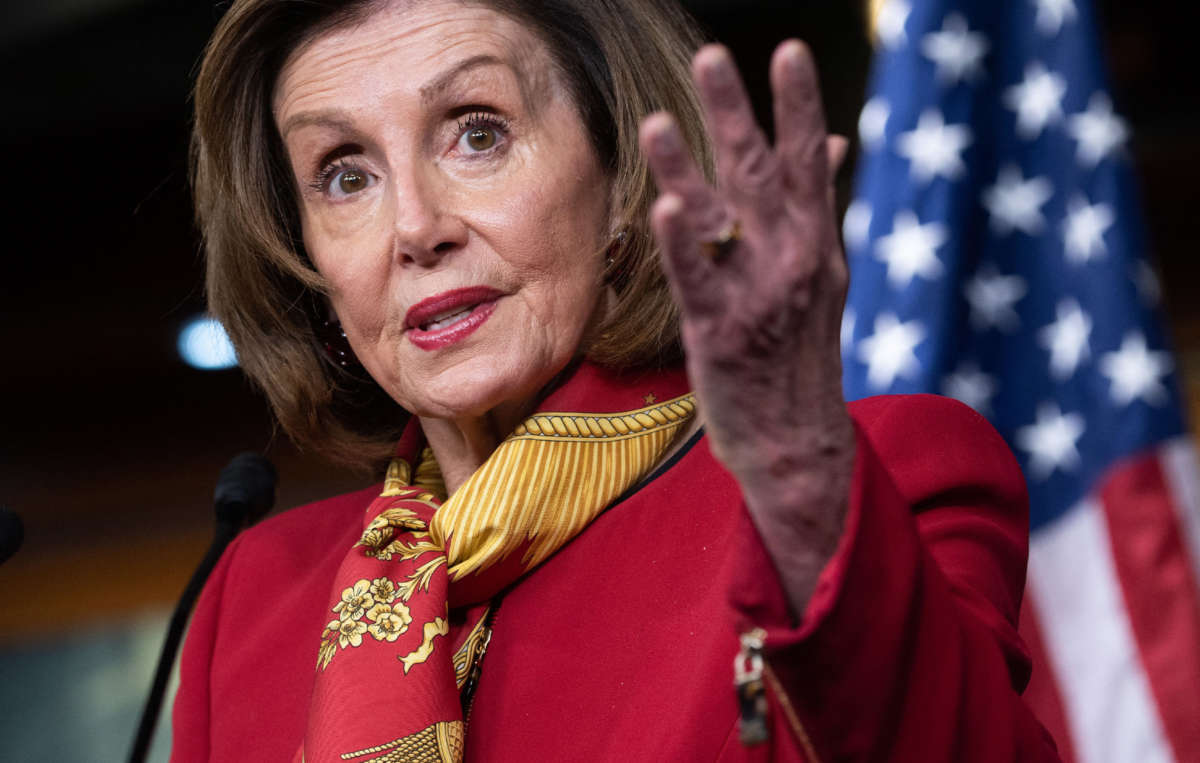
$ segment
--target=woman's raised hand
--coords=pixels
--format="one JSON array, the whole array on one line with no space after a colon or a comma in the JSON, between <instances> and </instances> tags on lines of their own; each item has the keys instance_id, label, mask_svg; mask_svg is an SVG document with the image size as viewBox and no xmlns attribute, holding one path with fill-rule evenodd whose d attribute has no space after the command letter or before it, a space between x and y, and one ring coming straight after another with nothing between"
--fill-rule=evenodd
<instances>
[{"instance_id":1,"label":"woman's raised hand","mask_svg":"<svg viewBox=\"0 0 1200 763\"><path fill-rule=\"evenodd\" d=\"M841 391L840 326L848 277L836 225L832 181L847 149L845 139L827 134L814 63L805 44L791 40L777 48L771 66L776 142L772 148L757 124L737 70L727 49L707 45L693 59L693 75L703 103L716 157L718 187L711 186L691 156L671 115L653 114L642 123L641 142L661 192L650 216L681 315L688 368L714 452L740 483L754 522L781 575L796 615L802 612L820 571L836 549L845 516L854 451L854 432Z\"/></svg>"}]
</instances>

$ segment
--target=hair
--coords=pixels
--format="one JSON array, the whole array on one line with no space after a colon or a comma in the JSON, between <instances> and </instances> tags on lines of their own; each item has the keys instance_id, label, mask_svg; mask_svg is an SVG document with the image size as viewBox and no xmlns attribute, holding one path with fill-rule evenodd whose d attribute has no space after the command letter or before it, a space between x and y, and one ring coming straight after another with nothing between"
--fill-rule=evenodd
<instances>
[{"instance_id":1,"label":"hair","mask_svg":"<svg viewBox=\"0 0 1200 763\"><path fill-rule=\"evenodd\" d=\"M240 0L224 14L204 53L194 90L195 118L191 150L191 173L197 219L207 255L208 306L228 331L245 374L264 391L278 421L296 444L340 462L374 470L388 458L408 415L361 369L347 370L330 360L325 333L327 284L304 253L294 179L272 112L273 88L289 56L320 35L362 21L385 5L387 0ZM552 60L569 91L596 154L613 183L614 216L624 234L604 275L616 297L581 349L589 360L610 368L651 367L677 362L682 355L677 308L672 300L647 217L657 192L637 142L640 120L657 109L673 112L694 155L711 177L712 155L690 74L690 57L702 40L694 23L674 0L462 0L494 9L520 22L547 46Z\"/></svg>"}]
</instances>

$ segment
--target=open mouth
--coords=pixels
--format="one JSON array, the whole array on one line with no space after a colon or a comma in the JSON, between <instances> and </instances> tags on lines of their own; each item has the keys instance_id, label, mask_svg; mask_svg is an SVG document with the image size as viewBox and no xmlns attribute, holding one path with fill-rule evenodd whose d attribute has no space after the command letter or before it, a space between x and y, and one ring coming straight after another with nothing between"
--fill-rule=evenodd
<instances>
[{"instance_id":1,"label":"open mouth","mask_svg":"<svg viewBox=\"0 0 1200 763\"><path fill-rule=\"evenodd\" d=\"M408 310L405 320L407 337L421 349L431 350L447 346L464 338L484 323L494 311L497 300L504 295L493 288L481 286L452 290L421 301Z\"/></svg>"},{"instance_id":2,"label":"open mouth","mask_svg":"<svg viewBox=\"0 0 1200 763\"><path fill-rule=\"evenodd\" d=\"M468 317L478 305L474 305L445 315L439 316L428 322L421 324L418 328L422 331L428 332L435 331L448 327Z\"/></svg>"}]
</instances>

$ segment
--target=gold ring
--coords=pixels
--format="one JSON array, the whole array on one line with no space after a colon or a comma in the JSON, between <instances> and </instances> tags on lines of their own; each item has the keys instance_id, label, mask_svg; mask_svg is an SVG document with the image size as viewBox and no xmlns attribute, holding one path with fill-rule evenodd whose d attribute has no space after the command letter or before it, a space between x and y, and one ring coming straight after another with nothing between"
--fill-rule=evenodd
<instances>
[{"instance_id":1,"label":"gold ring","mask_svg":"<svg viewBox=\"0 0 1200 763\"><path fill-rule=\"evenodd\" d=\"M741 238L741 224L739 220L735 219L713 239L701 241L701 251L709 260L715 262L725 258L736 246Z\"/></svg>"}]
</instances>

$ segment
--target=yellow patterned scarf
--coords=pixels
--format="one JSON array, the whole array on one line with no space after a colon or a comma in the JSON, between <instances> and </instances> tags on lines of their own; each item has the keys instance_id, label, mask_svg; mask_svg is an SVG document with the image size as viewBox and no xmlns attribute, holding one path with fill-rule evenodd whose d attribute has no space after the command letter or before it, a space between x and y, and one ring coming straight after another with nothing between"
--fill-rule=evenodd
<instances>
[{"instance_id":1,"label":"yellow patterned scarf","mask_svg":"<svg viewBox=\"0 0 1200 763\"><path fill-rule=\"evenodd\" d=\"M570 541L622 494L648 474L695 412L682 369L624 378L584 363L542 403L541 410L524 421L447 501L433 454L421 446L416 423L409 427L388 470L383 492L366 511L364 533L341 564L332 594L331 618L322 634L306 735L297 760L316 761L460 761L465 736L459 693L486 641L486 608L481 605ZM450 648L450 608L468 607L471 620L460 629L458 650Z\"/></svg>"}]
</instances>

